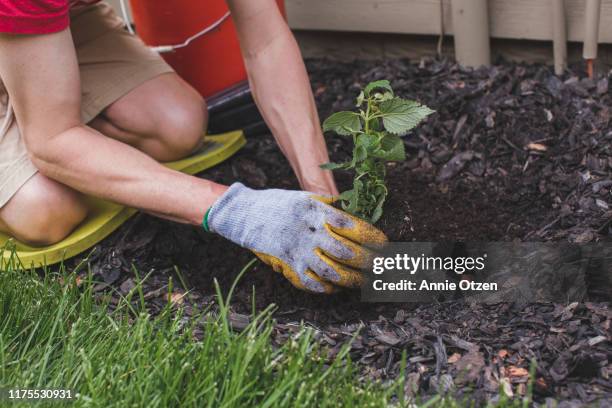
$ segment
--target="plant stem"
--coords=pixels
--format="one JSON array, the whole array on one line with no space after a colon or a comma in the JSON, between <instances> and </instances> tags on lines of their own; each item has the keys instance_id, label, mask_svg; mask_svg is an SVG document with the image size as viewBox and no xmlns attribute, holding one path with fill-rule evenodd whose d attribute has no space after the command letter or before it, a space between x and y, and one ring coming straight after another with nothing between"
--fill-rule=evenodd
<instances>
[{"instance_id":1,"label":"plant stem","mask_svg":"<svg viewBox=\"0 0 612 408\"><path fill-rule=\"evenodd\" d=\"M371 105L371 98L368 98L367 101L367 105L365 123L365 133L368 134L369 134L370 117Z\"/></svg>"}]
</instances>

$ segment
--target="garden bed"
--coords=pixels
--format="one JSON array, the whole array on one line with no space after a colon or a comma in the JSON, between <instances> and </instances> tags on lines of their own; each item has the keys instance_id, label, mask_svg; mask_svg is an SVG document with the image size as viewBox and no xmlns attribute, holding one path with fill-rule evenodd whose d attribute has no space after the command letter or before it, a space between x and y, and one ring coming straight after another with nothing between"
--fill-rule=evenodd
<instances>
[{"instance_id":1,"label":"garden bed","mask_svg":"<svg viewBox=\"0 0 612 408\"><path fill-rule=\"evenodd\" d=\"M422 102L438 111L406 139L409 161L388 165L390 193L383 218L378 223L392 241L567 241L579 243L610 240L612 213L612 127L609 122L612 97L607 76L592 82L577 71L557 79L549 67L503 64L475 71L463 70L447 61L422 61L419 65L401 61L342 63L314 60L307 63L322 118L338 110L351 110L360 88L373 79L390 79L398 95ZM236 328L240 329L255 306L259 310L272 303L277 304L275 338L280 343L294 332L301 321L317 329L320 341L329 346L331 356L359 330L350 355L363 366L363 376L381 379L393 378L399 374L402 349L407 351L408 392L424 395L447 389L460 395L470 393L480 399L496 397L501 386L515 394L525 393L531 358L537 363L533 393L539 402L551 397L583 404L603 397L612 399L610 328L610 289L604 285L593 292L589 303L565 305L492 306L452 303L437 305L360 303L359 293L345 292L332 297L311 295L295 290L280 276L259 262L238 284L233 300ZM192 292L182 300L186 306L212 303L215 277L225 291L254 255L222 239L191 228L140 214L99 246L91 256L92 271L121 292L129 290L133 282L132 263L143 275L153 271L145 284L151 309L161 308L169 276L178 285L177 267ZM297 181L270 135L249 140L247 146L232 159L202 175L225 184L239 180L252 187L298 188ZM350 142L338 136L329 136L328 143L333 161L345 160L350 154ZM341 190L350 186L350 175L338 173L337 177Z\"/></svg>"}]
</instances>

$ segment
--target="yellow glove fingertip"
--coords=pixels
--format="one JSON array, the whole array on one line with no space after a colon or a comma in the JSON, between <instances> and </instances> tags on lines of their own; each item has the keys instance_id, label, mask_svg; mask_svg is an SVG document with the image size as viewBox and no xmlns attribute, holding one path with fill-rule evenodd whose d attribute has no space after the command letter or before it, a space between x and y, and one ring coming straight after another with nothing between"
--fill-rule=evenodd
<instances>
[{"instance_id":1,"label":"yellow glove fingertip","mask_svg":"<svg viewBox=\"0 0 612 408\"><path fill-rule=\"evenodd\" d=\"M327 205L331 205L337 201L339 197L335 196L328 196L316 195L312 195L311 198L315 200L323 203Z\"/></svg>"},{"instance_id":2,"label":"yellow glove fingertip","mask_svg":"<svg viewBox=\"0 0 612 408\"><path fill-rule=\"evenodd\" d=\"M274 271L283 275L292 285L298 289L312 293L334 294L339 290L333 286L333 285L323 280L309 269L305 273L309 278L321 285L323 291L316 291L309 288L303 283L299 276L289 265L277 258L267 254L261 253L256 251L252 251L260 260L271 267Z\"/></svg>"},{"instance_id":3,"label":"yellow glove fingertip","mask_svg":"<svg viewBox=\"0 0 612 408\"><path fill-rule=\"evenodd\" d=\"M354 269L330 256L319 248L317 248L314 253L339 276L339 280L333 280L333 284L339 286L350 288L359 288L364 284L365 278L359 270Z\"/></svg>"}]
</instances>

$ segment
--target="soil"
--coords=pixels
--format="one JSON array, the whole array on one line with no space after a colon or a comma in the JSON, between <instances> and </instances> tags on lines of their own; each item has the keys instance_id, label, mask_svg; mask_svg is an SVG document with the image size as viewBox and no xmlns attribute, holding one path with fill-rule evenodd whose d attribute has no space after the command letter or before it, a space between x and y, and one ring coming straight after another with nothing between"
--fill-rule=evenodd
<instances>
[{"instance_id":1,"label":"soil","mask_svg":"<svg viewBox=\"0 0 612 408\"><path fill-rule=\"evenodd\" d=\"M425 60L415 63L402 60L344 63L310 60L308 66L321 117L350 108L360 88L373 79L390 79L398 95L421 101L438 112L406 139L409 160L388 165L390 196L378 226L394 241L533 241L610 242L612 232L612 128L609 121L612 96L607 75L590 81L579 68L558 79L547 66L500 63L490 68L466 71L449 61ZM525 394L531 359L536 362L534 394L540 404L550 397L575 407L595 401L612 404L610 272L588 302L577 304L492 305L442 304L361 304L358 292L344 292L331 297L306 294L297 290L260 262L239 281L232 302L236 329L242 328L255 303L257 309L276 304L276 341L281 342L293 334L297 323L303 322L317 330L319 340L329 348L330 358L360 330L351 347L352 358L359 362L364 377L385 380L398 376L402 350L408 355L406 392L422 397L440 390L471 396L478 402L498 397L500 387L517 395ZM188 307L213 303L215 278L225 292L254 255L220 238L191 227L138 215L96 248L90 257L91 270L107 283L125 293L133 284L132 264L144 275L151 272L146 284L150 308L154 311L165 303L165 287L172 276L176 291L191 290L184 303ZM297 181L270 135L253 138L235 157L200 176L228 184L238 180L252 187L298 188ZM328 144L333 161L347 159L351 148L349 140L328 134ZM337 174L340 189L350 186L350 175ZM188 288L182 288L177 270Z\"/></svg>"}]
</instances>

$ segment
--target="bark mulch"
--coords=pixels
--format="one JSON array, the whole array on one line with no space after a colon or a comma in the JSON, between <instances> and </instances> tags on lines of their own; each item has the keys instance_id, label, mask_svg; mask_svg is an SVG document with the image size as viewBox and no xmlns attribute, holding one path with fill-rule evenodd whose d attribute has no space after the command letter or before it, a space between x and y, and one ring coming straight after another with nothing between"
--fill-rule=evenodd
<instances>
[{"instance_id":1,"label":"bark mulch","mask_svg":"<svg viewBox=\"0 0 612 408\"><path fill-rule=\"evenodd\" d=\"M549 66L502 64L476 70L465 70L449 61L424 60L417 64L399 60L345 63L313 60L307 62L322 118L337 110L352 109L358 89L373 79L390 79L398 95L422 101L438 112L406 139L409 160L388 166L390 197L379 225L393 241L522 241L610 242L612 233L612 136L611 116L612 96L608 75L589 81L580 70L570 71L561 79L553 75ZM328 347L330 359L349 341L352 358L360 364L364 378L387 380L398 376L403 352L407 360L407 393L422 397L442 391L481 400L498 398L500 388L517 396L527 393L529 370L534 370L533 394L540 404L551 398L573 407L600 401L600 405L612 404L612 366L611 327L612 270L605 264L585 302L568 304L490 305L453 302L441 304L361 304L358 293L347 292L331 297L314 296L297 291L263 264L258 264L239 282L233 300L232 323L238 330L248 323L253 302L258 310L274 302L277 307L275 341L284 342L303 322L316 330L318 339ZM143 275L153 271L145 284L145 295L153 312L164 305L170 277L175 288L172 301L187 308L214 303L214 277L226 291L241 270L253 257L249 252L199 230L139 215L97 247L89 259L93 272L106 284L126 294L134 284L133 264ZM245 148L231 160L202 175L226 184L238 180L253 187L298 188L297 182L270 135L251 139ZM329 135L328 144L333 160L344 160L352 148L346 139ZM350 174L336 175L341 188L350 186ZM185 297L177 269L191 291Z\"/></svg>"}]
</instances>

